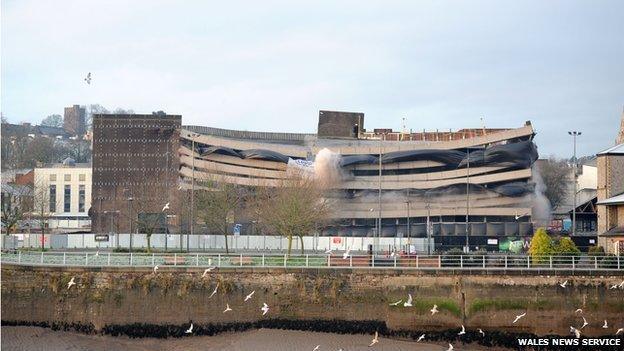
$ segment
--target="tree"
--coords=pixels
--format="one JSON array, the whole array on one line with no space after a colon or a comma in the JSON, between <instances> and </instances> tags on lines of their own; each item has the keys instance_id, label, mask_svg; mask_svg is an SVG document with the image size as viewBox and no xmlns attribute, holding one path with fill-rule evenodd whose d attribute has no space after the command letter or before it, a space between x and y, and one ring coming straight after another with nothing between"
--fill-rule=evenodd
<instances>
[{"instance_id":1,"label":"tree","mask_svg":"<svg viewBox=\"0 0 624 351\"><path fill-rule=\"evenodd\" d=\"M27 147L26 146L25 154L29 156L29 159L25 159L20 166L27 167L35 167L37 162L46 163L52 163L60 161L59 159L60 155L60 148L55 145L55 140L47 137L38 137L31 140Z\"/></svg>"},{"instance_id":2,"label":"tree","mask_svg":"<svg viewBox=\"0 0 624 351\"><path fill-rule=\"evenodd\" d=\"M229 253L228 240L227 238L229 226L234 223L236 214L240 212L245 198L245 191L241 186L223 181L219 182L213 181L204 181L199 184L200 190L196 191L195 202L197 217L202 220L209 230L224 235L225 241L226 253Z\"/></svg>"},{"instance_id":3,"label":"tree","mask_svg":"<svg viewBox=\"0 0 624 351\"><path fill-rule=\"evenodd\" d=\"M562 237L557 243L554 247L554 253L560 256L567 256L564 258L559 258L558 261L566 261L570 260L570 255L572 260L577 260L580 255L580 251L572 240L568 237Z\"/></svg>"},{"instance_id":4,"label":"tree","mask_svg":"<svg viewBox=\"0 0 624 351\"><path fill-rule=\"evenodd\" d=\"M104 107L98 104L91 104L87 106L86 107L85 126L86 130L91 130L92 126L92 120L93 114L104 114L109 113L109 110L108 110Z\"/></svg>"},{"instance_id":5,"label":"tree","mask_svg":"<svg viewBox=\"0 0 624 351\"><path fill-rule=\"evenodd\" d=\"M294 173L282 181L275 189L259 189L258 201L261 205L257 207L261 224L269 231L288 238L288 247L287 256L291 253L293 237L299 237L301 244L301 252L304 253L304 246L303 237L320 228L328 219L332 206L330 202L325 196L326 192L330 187L320 180L302 173Z\"/></svg>"},{"instance_id":6,"label":"tree","mask_svg":"<svg viewBox=\"0 0 624 351\"><path fill-rule=\"evenodd\" d=\"M168 190L166 186L153 186L143 185L141 188L132 190L131 195L132 193L134 198L133 205L134 209L132 212L137 215L132 220L136 225L139 232L146 235L148 253L151 252L151 236L157 232L166 232L167 209L163 209L168 201Z\"/></svg>"},{"instance_id":7,"label":"tree","mask_svg":"<svg viewBox=\"0 0 624 351\"><path fill-rule=\"evenodd\" d=\"M23 216L23 212L20 206L13 202L13 198L12 200L2 202L1 217L2 224L5 226L7 235L10 235L17 225Z\"/></svg>"},{"instance_id":8,"label":"tree","mask_svg":"<svg viewBox=\"0 0 624 351\"><path fill-rule=\"evenodd\" d=\"M532 261L535 263L539 263L543 262L547 260L545 256L553 255L554 250L553 243L551 237L549 236L544 228L539 228L535 233L531 240L529 249L529 253L532 257Z\"/></svg>"},{"instance_id":9,"label":"tree","mask_svg":"<svg viewBox=\"0 0 624 351\"><path fill-rule=\"evenodd\" d=\"M566 161L557 159L552 157L540 164L538 169L544 184L544 194L550 203L551 207L556 207L562 204L563 200L566 198L568 191L568 181L570 178L571 169L567 165Z\"/></svg>"},{"instance_id":10,"label":"tree","mask_svg":"<svg viewBox=\"0 0 624 351\"><path fill-rule=\"evenodd\" d=\"M41 249L44 250L45 236L45 231L48 225L48 221L52 214L52 213L56 211L57 204L56 199L52 199L50 193L50 187L47 181L43 180L36 180L34 187L32 201L32 207L34 216L38 221L41 232ZM58 188L56 192L60 191Z\"/></svg>"},{"instance_id":11,"label":"tree","mask_svg":"<svg viewBox=\"0 0 624 351\"><path fill-rule=\"evenodd\" d=\"M63 127L64 123L63 118L61 115L57 114L53 114L48 116L41 121L41 125L43 126L56 127Z\"/></svg>"}]
</instances>

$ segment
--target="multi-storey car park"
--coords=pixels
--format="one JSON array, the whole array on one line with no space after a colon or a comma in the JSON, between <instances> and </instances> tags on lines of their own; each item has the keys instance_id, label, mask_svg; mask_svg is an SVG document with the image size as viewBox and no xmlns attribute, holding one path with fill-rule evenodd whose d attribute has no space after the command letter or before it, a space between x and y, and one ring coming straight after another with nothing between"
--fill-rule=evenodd
<instances>
[{"instance_id":1,"label":"multi-storey car park","mask_svg":"<svg viewBox=\"0 0 624 351\"><path fill-rule=\"evenodd\" d=\"M432 248L464 247L468 241L471 249L506 250L511 241L524 240L532 235L534 222L540 218L532 166L538 156L533 139L535 133L530 122L516 129L466 129L444 132L397 132L387 129L364 130L364 113L320 111L318 134L238 131L201 126L183 126L179 116L157 115L99 115L94 118L93 195L93 232L107 232L111 222L121 232L129 233L132 222L123 218L138 215L139 211L158 213L160 208L136 209L141 193L135 185L168 184L166 191L159 190L150 196L162 196L162 203L171 202L174 224L168 227L169 232L189 233L188 191L194 183L208 180L234 183L246 187L274 187L281 183L293 163L312 162L321 150L328 149L337 156L336 166L341 176L328 196L334 197L337 205L331 215L331 223L307 239L306 248L349 247L366 250L370 244L382 248L414 246L417 251L427 251L427 244ZM235 219L242 236L247 236L246 245L259 248L277 248L274 241L261 238L253 221L241 217ZM209 234L198 222L193 234ZM191 246L201 247L200 238L191 236ZM223 238L216 238L208 244L219 247ZM105 131L107 125L116 126Z\"/></svg>"}]
</instances>

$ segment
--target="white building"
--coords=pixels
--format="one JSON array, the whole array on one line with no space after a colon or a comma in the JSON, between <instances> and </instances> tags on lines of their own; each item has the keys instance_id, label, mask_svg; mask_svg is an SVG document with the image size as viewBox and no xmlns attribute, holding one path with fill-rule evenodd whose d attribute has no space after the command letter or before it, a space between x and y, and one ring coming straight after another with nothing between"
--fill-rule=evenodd
<instances>
[{"instance_id":1,"label":"white building","mask_svg":"<svg viewBox=\"0 0 624 351\"><path fill-rule=\"evenodd\" d=\"M35 194L41 194L38 201L47 203L46 208L49 228L63 231L67 230L72 231L90 230L91 222L88 214L91 204L92 166L88 163L77 164L72 158L68 158L59 164L46 164L43 168L35 168L34 182Z\"/></svg>"}]
</instances>

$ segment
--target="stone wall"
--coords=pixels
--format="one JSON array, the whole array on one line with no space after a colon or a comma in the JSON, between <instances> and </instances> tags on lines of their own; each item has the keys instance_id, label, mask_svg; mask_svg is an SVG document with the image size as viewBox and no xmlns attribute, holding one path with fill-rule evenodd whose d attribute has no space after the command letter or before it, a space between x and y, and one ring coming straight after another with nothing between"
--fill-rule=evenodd
<instances>
[{"instance_id":1,"label":"stone wall","mask_svg":"<svg viewBox=\"0 0 624 351\"><path fill-rule=\"evenodd\" d=\"M371 321L384 323L392 331L458 330L463 323L470 331L480 327L485 330L543 335L569 335L569 327L582 325L581 315L574 310L581 307L589 325L583 331L584 335L612 335L616 329L624 326L624 290L608 288L611 284L620 284L623 276L569 276L565 277L488 275L453 275L442 272L427 273L408 271L368 270L223 270L210 273L202 279L202 269L169 269L163 266L156 275L150 269L31 267L2 265L2 322L31 322L92 324L98 331L108 325L127 325L135 323L185 325L192 321L196 324L209 324L255 322L265 319ZM389 306L391 302L406 299L409 292L413 297L413 307ZM260 308L265 301L270 307L269 313L263 317ZM435 302L441 313L432 316L429 312ZM514 317L526 311L526 317L512 325ZM244 297L255 289L255 295L247 302L243 302ZM600 328L606 318L613 330ZM77 285L68 290L67 285L72 276ZM223 314L227 302L234 311ZM568 279L568 286L562 289L558 283ZM210 295L218 283L218 292L210 299Z\"/></svg>"}]
</instances>

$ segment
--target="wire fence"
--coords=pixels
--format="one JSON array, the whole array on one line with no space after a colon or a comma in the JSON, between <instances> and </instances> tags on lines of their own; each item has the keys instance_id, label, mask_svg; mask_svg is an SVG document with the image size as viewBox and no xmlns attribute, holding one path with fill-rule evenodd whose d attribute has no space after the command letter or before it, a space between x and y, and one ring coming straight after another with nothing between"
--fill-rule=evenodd
<instances>
[{"instance_id":1,"label":"wire fence","mask_svg":"<svg viewBox=\"0 0 624 351\"><path fill-rule=\"evenodd\" d=\"M324 268L367 268L417 269L490 270L561 270L584 271L624 271L622 257L610 255L549 256L505 255L494 254L480 255L392 255L350 254L345 253L335 254L307 254L303 255L269 254L156 253L71 252L19 251L1 253L1 263L38 266L122 267L156 267L249 268L271 268L290 267L315 269Z\"/></svg>"}]
</instances>

